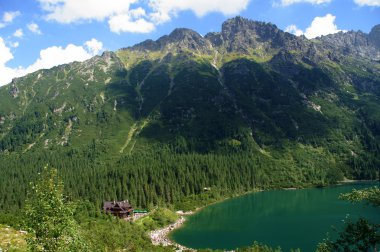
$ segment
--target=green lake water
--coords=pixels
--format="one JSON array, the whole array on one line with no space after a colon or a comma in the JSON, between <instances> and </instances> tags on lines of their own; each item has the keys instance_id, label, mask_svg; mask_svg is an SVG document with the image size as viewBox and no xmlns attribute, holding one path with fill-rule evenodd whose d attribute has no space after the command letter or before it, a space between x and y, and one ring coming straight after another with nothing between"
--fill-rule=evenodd
<instances>
[{"instance_id":1,"label":"green lake water","mask_svg":"<svg viewBox=\"0 0 380 252\"><path fill-rule=\"evenodd\" d=\"M380 223L380 210L363 204L355 204L337 199L341 193L350 192L353 188L360 189L380 184L378 183L356 183L320 189L315 188L299 190L278 190L255 193L231 199L206 207L190 217L181 228L171 233L171 239L182 245L193 248L232 249L252 245L254 240L274 247L280 246L284 251L288 251L292 248L299 248L303 251L315 251L316 245L325 238L327 232L334 233L332 227L342 227L343 221L347 217L354 220L361 216Z\"/></svg>"}]
</instances>

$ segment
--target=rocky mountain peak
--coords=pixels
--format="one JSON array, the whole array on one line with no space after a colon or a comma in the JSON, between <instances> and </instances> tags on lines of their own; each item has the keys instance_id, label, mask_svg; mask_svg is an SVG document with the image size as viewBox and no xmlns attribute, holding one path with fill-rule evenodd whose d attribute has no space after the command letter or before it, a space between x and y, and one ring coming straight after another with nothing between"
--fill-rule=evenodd
<instances>
[{"instance_id":1,"label":"rocky mountain peak","mask_svg":"<svg viewBox=\"0 0 380 252\"><path fill-rule=\"evenodd\" d=\"M147 40L141 43L136 45L131 48L133 50L141 50L156 51L168 49L171 51L182 51L186 50L197 51L201 53L207 53L212 47L209 41L201 36L200 34L190 29L184 28L177 28L168 35L164 35L155 41L151 40Z\"/></svg>"},{"instance_id":2,"label":"rocky mountain peak","mask_svg":"<svg viewBox=\"0 0 380 252\"><path fill-rule=\"evenodd\" d=\"M343 55L353 55L368 58L375 60L380 59L380 52L379 48L380 40L380 26L376 27L376 25L372 30L370 34L365 33L361 31L355 31L341 32L324 36L316 38L323 43L323 47L327 48L331 51L338 52Z\"/></svg>"},{"instance_id":3,"label":"rocky mountain peak","mask_svg":"<svg viewBox=\"0 0 380 252\"><path fill-rule=\"evenodd\" d=\"M380 24L379 24L375 26L374 26L370 32L369 35L369 37L371 41L376 47L380 48Z\"/></svg>"},{"instance_id":4,"label":"rocky mountain peak","mask_svg":"<svg viewBox=\"0 0 380 252\"><path fill-rule=\"evenodd\" d=\"M178 28L174 30L168 35L162 36L157 41L147 40L130 48L135 51L161 51L167 53L190 51L201 54L213 54L215 50L222 52L234 52L246 54L254 54L259 57L265 57L273 54L279 50L296 51L302 52L305 57L318 61L323 55L327 55L326 50L336 59L339 55L352 55L376 60L380 59L380 25L375 26L369 34L358 31L341 32L317 38L314 40L309 40L303 36L298 37L292 34L283 31L273 24L264 22L256 21L238 16L224 21L220 32L210 32L203 37L195 31L185 28Z\"/></svg>"},{"instance_id":5,"label":"rocky mountain peak","mask_svg":"<svg viewBox=\"0 0 380 252\"><path fill-rule=\"evenodd\" d=\"M222 24L222 34L225 36L232 36L238 33L249 31L259 33L257 34L262 34L265 30L266 32L271 31L278 31L278 28L274 25L270 23L267 23L258 21L254 21L238 16L237 17L230 19L226 21Z\"/></svg>"},{"instance_id":6,"label":"rocky mountain peak","mask_svg":"<svg viewBox=\"0 0 380 252\"><path fill-rule=\"evenodd\" d=\"M198 41L203 39L201 35L195 31L187 28L176 28L169 34L167 38L174 42L179 42L185 40L191 40Z\"/></svg>"},{"instance_id":7,"label":"rocky mountain peak","mask_svg":"<svg viewBox=\"0 0 380 252\"><path fill-rule=\"evenodd\" d=\"M299 48L303 43L303 39L288 33L286 33L279 29L274 24L257 21L253 21L239 16L228 20L223 23L221 33L209 33L204 37L207 39L216 47L223 46L230 52L235 51L246 53L251 49L255 49L267 51L273 48L279 48L292 49Z\"/></svg>"}]
</instances>

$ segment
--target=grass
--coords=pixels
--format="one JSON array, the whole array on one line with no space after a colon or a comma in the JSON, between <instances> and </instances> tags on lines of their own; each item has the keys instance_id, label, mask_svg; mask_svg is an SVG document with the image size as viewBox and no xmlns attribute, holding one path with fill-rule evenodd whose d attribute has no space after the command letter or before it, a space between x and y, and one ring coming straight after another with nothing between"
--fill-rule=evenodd
<instances>
[{"instance_id":1,"label":"grass","mask_svg":"<svg viewBox=\"0 0 380 252\"><path fill-rule=\"evenodd\" d=\"M175 222L178 218L180 216L171 210L164 208L158 208L150 212L149 215L148 215L141 218L136 221L135 224L142 227L146 230L148 231L153 230L164 227L170 224Z\"/></svg>"},{"instance_id":2,"label":"grass","mask_svg":"<svg viewBox=\"0 0 380 252\"><path fill-rule=\"evenodd\" d=\"M25 233L24 235L21 231L18 231L8 226L0 225L0 251L7 251L12 252L10 251L16 252L21 251L25 251L27 250L25 238L24 240Z\"/></svg>"}]
</instances>

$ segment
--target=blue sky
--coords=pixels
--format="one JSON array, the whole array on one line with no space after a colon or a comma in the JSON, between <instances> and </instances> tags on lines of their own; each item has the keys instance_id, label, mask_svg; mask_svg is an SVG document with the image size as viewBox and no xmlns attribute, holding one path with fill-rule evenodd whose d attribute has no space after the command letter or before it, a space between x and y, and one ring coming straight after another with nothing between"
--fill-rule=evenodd
<instances>
[{"instance_id":1,"label":"blue sky","mask_svg":"<svg viewBox=\"0 0 380 252\"><path fill-rule=\"evenodd\" d=\"M83 61L105 50L115 50L135 44L149 38L156 39L163 35L170 33L174 28L183 27L194 29L203 35L211 31L220 31L221 24L228 18L238 15L255 20L270 22L276 24L279 28L298 35L303 34L309 38L341 31L354 30L361 30L368 33L373 26L380 23L380 0L0 0L0 86L9 83L12 78L24 75L42 68L47 68L76 60Z\"/></svg>"}]
</instances>

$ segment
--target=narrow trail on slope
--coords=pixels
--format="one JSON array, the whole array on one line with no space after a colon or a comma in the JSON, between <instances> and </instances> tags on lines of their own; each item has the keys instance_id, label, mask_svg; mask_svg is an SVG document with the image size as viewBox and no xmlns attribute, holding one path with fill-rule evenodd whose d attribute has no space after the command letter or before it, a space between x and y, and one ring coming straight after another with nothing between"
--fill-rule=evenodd
<instances>
[{"instance_id":1,"label":"narrow trail on slope","mask_svg":"<svg viewBox=\"0 0 380 252\"><path fill-rule=\"evenodd\" d=\"M37 78L33 81L29 91L32 95L30 101L26 92L24 89L23 99L24 98L23 104L24 106L23 111L23 115L25 115L25 113L29 106L31 104L35 97L37 93L36 92L34 89L35 86L38 80L40 79L41 75L42 74L38 74Z\"/></svg>"},{"instance_id":2,"label":"narrow trail on slope","mask_svg":"<svg viewBox=\"0 0 380 252\"><path fill-rule=\"evenodd\" d=\"M131 141L134 134L137 129L137 122L135 123L131 126L131 128L128 133L127 138L124 145L122 147L119 152L121 153L125 152L124 151L128 146Z\"/></svg>"},{"instance_id":3,"label":"narrow trail on slope","mask_svg":"<svg viewBox=\"0 0 380 252\"><path fill-rule=\"evenodd\" d=\"M149 119L147 118L133 124L131 127L131 128L128 133L127 138L124 145L121 148L119 152L122 153L126 152L124 151L127 150L128 150L128 154L132 152L136 142L136 140L134 140L149 122Z\"/></svg>"},{"instance_id":4,"label":"narrow trail on slope","mask_svg":"<svg viewBox=\"0 0 380 252\"><path fill-rule=\"evenodd\" d=\"M131 128L128 133L127 138L124 145L120 149L119 153L123 153L127 150L128 153L131 154L133 150L137 140L136 139L137 137L150 121L152 119L152 115L157 109L161 104L163 100L164 100L170 95L175 84L173 79L174 78L170 77L170 86L168 92L168 94L153 108L147 117L138 121L131 126ZM143 102L144 104L144 99L141 94L140 91L141 87L145 84L145 80L151 75L151 73L159 67L159 63L157 65L153 67L140 83L136 86L136 90L139 96L140 100L139 113L141 113Z\"/></svg>"}]
</instances>

